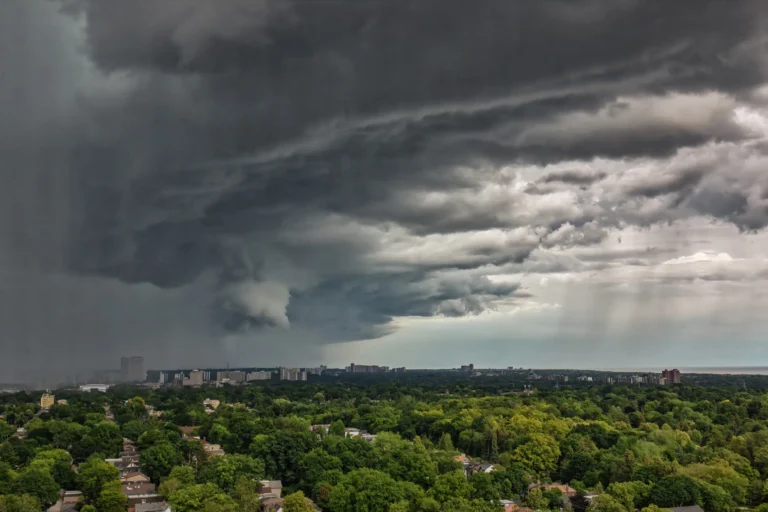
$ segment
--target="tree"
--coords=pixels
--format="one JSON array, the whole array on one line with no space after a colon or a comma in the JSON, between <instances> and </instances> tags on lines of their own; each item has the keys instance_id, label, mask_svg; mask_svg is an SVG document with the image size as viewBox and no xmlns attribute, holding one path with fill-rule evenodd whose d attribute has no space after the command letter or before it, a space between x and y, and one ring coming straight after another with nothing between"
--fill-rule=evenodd
<instances>
[{"instance_id":1,"label":"tree","mask_svg":"<svg viewBox=\"0 0 768 512\"><path fill-rule=\"evenodd\" d=\"M345 435L345 427L344 423L340 420L335 420L331 425L329 429L329 434L344 437Z\"/></svg>"},{"instance_id":2,"label":"tree","mask_svg":"<svg viewBox=\"0 0 768 512\"><path fill-rule=\"evenodd\" d=\"M641 509L641 512L671 512L670 510L665 508L661 508L654 504L652 504L648 506Z\"/></svg>"},{"instance_id":3,"label":"tree","mask_svg":"<svg viewBox=\"0 0 768 512\"><path fill-rule=\"evenodd\" d=\"M588 512L627 512L627 509L617 500L609 494L601 494L593 499L588 508Z\"/></svg>"},{"instance_id":4,"label":"tree","mask_svg":"<svg viewBox=\"0 0 768 512\"><path fill-rule=\"evenodd\" d=\"M35 497L25 494L19 496L17 495L0 496L0 512L40 512L41 508L40 502Z\"/></svg>"},{"instance_id":5,"label":"tree","mask_svg":"<svg viewBox=\"0 0 768 512\"><path fill-rule=\"evenodd\" d=\"M410 503L404 500L398 502L391 505L390 506L387 512L410 512L411 508Z\"/></svg>"},{"instance_id":6,"label":"tree","mask_svg":"<svg viewBox=\"0 0 768 512\"><path fill-rule=\"evenodd\" d=\"M183 461L182 457L178 450L168 441L164 441L154 445L141 452L140 461L140 468L153 482L158 483L164 477L169 475L173 467L181 464Z\"/></svg>"},{"instance_id":7,"label":"tree","mask_svg":"<svg viewBox=\"0 0 768 512\"><path fill-rule=\"evenodd\" d=\"M261 508L261 503L259 499L259 495L256 483L250 479L245 477L240 477L235 486L235 496L241 508L242 512L258 512Z\"/></svg>"},{"instance_id":8,"label":"tree","mask_svg":"<svg viewBox=\"0 0 768 512\"><path fill-rule=\"evenodd\" d=\"M673 475L665 477L660 480L651 488L649 496L649 501L662 507L678 507L696 504L700 496L700 486L696 480L690 477L683 475Z\"/></svg>"},{"instance_id":9,"label":"tree","mask_svg":"<svg viewBox=\"0 0 768 512\"><path fill-rule=\"evenodd\" d=\"M308 453L301 459L300 466L302 473L302 479L309 487L320 481L325 472L331 470L342 470L343 466L342 460L335 456L329 454L321 448L315 448Z\"/></svg>"},{"instance_id":10,"label":"tree","mask_svg":"<svg viewBox=\"0 0 768 512\"><path fill-rule=\"evenodd\" d=\"M174 466L171 471L168 478L177 480L183 485L190 485L195 483L196 476L195 471L192 467L184 465L182 466Z\"/></svg>"},{"instance_id":11,"label":"tree","mask_svg":"<svg viewBox=\"0 0 768 512\"><path fill-rule=\"evenodd\" d=\"M77 477L80 487L86 500L92 503L97 500L105 484L111 481L119 481L119 470L114 466L98 458L98 456L93 456L80 465Z\"/></svg>"},{"instance_id":12,"label":"tree","mask_svg":"<svg viewBox=\"0 0 768 512\"><path fill-rule=\"evenodd\" d=\"M260 480L264 475L265 471L263 461L246 455L237 454L233 455L228 454L223 456L211 457L201 469L198 475L198 480L204 483L208 482L213 483L225 491L229 491L234 490L237 480L242 477L246 477L255 480Z\"/></svg>"},{"instance_id":13,"label":"tree","mask_svg":"<svg viewBox=\"0 0 768 512\"><path fill-rule=\"evenodd\" d=\"M556 440L550 436L545 434L531 434L527 442L517 447L513 453L513 460L517 461L530 468L535 472L543 476L547 475L556 468L557 462L560 456L560 451L559 446Z\"/></svg>"},{"instance_id":14,"label":"tree","mask_svg":"<svg viewBox=\"0 0 768 512\"><path fill-rule=\"evenodd\" d=\"M489 501L498 501L501 497L499 491L494 482L493 476L488 473L480 472L473 475L470 481L471 493L472 499L477 499Z\"/></svg>"},{"instance_id":15,"label":"tree","mask_svg":"<svg viewBox=\"0 0 768 512\"><path fill-rule=\"evenodd\" d=\"M123 436L136 442L142 434L147 431L149 427L147 423L143 421L133 420L122 425L122 430Z\"/></svg>"},{"instance_id":16,"label":"tree","mask_svg":"<svg viewBox=\"0 0 768 512\"><path fill-rule=\"evenodd\" d=\"M704 482L700 482L700 501L699 503L706 512L727 512L733 508L731 497L722 487Z\"/></svg>"},{"instance_id":17,"label":"tree","mask_svg":"<svg viewBox=\"0 0 768 512\"><path fill-rule=\"evenodd\" d=\"M724 460L720 460L712 464L694 464L682 467L678 471L680 474L687 475L701 480L708 483L717 485L727 491L736 502L745 503L747 490L749 486L749 479L739 473Z\"/></svg>"},{"instance_id":18,"label":"tree","mask_svg":"<svg viewBox=\"0 0 768 512\"><path fill-rule=\"evenodd\" d=\"M440 510L446 512L502 512L502 506L497 502L488 502L480 500L469 500L462 498L454 498L444 503Z\"/></svg>"},{"instance_id":19,"label":"tree","mask_svg":"<svg viewBox=\"0 0 768 512\"><path fill-rule=\"evenodd\" d=\"M123 494L120 482L118 481L113 481L105 484L96 503L97 510L100 512L125 512L128 507L128 501L127 496Z\"/></svg>"},{"instance_id":20,"label":"tree","mask_svg":"<svg viewBox=\"0 0 768 512\"><path fill-rule=\"evenodd\" d=\"M607 493L613 497L625 508L630 511L634 510L647 502L651 487L650 485L640 481L632 481L634 482L611 483L607 489Z\"/></svg>"},{"instance_id":21,"label":"tree","mask_svg":"<svg viewBox=\"0 0 768 512\"><path fill-rule=\"evenodd\" d=\"M167 499L175 492L185 486L182 482L177 479L168 477L164 479L158 487L158 493Z\"/></svg>"},{"instance_id":22,"label":"tree","mask_svg":"<svg viewBox=\"0 0 768 512\"><path fill-rule=\"evenodd\" d=\"M386 512L390 505L406 498L402 487L389 475L380 471L369 469L359 469L346 474L338 485L334 486L329 497L329 509L335 512Z\"/></svg>"},{"instance_id":23,"label":"tree","mask_svg":"<svg viewBox=\"0 0 768 512\"><path fill-rule=\"evenodd\" d=\"M437 445L438 449L445 451L451 452L455 451L455 450L450 433L445 432L441 437Z\"/></svg>"},{"instance_id":24,"label":"tree","mask_svg":"<svg viewBox=\"0 0 768 512\"><path fill-rule=\"evenodd\" d=\"M543 494L542 489L537 487L530 490L525 498L525 502L526 506L534 510L543 510L548 508L549 502L547 498Z\"/></svg>"},{"instance_id":25,"label":"tree","mask_svg":"<svg viewBox=\"0 0 768 512\"><path fill-rule=\"evenodd\" d=\"M175 512L197 512L204 509L205 505L210 502L215 505L220 500L216 497L227 497L223 490L213 483L205 483L184 487L175 492L169 497L168 501Z\"/></svg>"},{"instance_id":26,"label":"tree","mask_svg":"<svg viewBox=\"0 0 768 512\"><path fill-rule=\"evenodd\" d=\"M47 508L57 501L60 488L51 474L45 467L37 466L30 466L24 470L14 482L15 494L26 494L36 498L43 507Z\"/></svg>"},{"instance_id":27,"label":"tree","mask_svg":"<svg viewBox=\"0 0 768 512\"><path fill-rule=\"evenodd\" d=\"M283 505L284 512L315 512L315 509L307 501L307 499L302 491L298 491L285 497Z\"/></svg>"},{"instance_id":28,"label":"tree","mask_svg":"<svg viewBox=\"0 0 768 512\"><path fill-rule=\"evenodd\" d=\"M471 487L462 470L456 470L456 471L438 476L434 484L427 494L439 502L445 502L452 498L456 498L469 499L471 494Z\"/></svg>"}]
</instances>

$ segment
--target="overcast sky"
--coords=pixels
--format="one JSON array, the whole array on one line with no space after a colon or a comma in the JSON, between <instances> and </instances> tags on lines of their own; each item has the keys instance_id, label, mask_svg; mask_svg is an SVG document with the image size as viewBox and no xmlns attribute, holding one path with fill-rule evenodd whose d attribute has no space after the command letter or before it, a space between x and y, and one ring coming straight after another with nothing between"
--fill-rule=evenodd
<instances>
[{"instance_id":1,"label":"overcast sky","mask_svg":"<svg viewBox=\"0 0 768 512\"><path fill-rule=\"evenodd\" d=\"M0 382L71 374L79 369L117 367L120 355L144 355L148 367L309 365L380 364L414 367L492 366L561 367L768 366L768 233L768 5L762 0L477 0L470 5L464 0L2 0L0 12Z\"/></svg>"}]
</instances>

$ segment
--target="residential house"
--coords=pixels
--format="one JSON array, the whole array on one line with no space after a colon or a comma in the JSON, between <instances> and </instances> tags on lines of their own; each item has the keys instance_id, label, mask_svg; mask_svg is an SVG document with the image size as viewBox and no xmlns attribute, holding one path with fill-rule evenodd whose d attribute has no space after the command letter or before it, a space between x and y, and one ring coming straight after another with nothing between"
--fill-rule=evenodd
<instances>
[{"instance_id":1,"label":"residential house","mask_svg":"<svg viewBox=\"0 0 768 512\"><path fill-rule=\"evenodd\" d=\"M188 439L188 438L192 437L195 428L198 428L195 426L182 426L178 427L181 432L184 439Z\"/></svg>"},{"instance_id":2,"label":"residential house","mask_svg":"<svg viewBox=\"0 0 768 512\"><path fill-rule=\"evenodd\" d=\"M134 508L136 512L172 512L171 506L164 501L160 502L150 503L141 503L137 504Z\"/></svg>"},{"instance_id":3,"label":"residential house","mask_svg":"<svg viewBox=\"0 0 768 512\"><path fill-rule=\"evenodd\" d=\"M367 442L371 443L375 441L377 435L368 433L366 432L362 432L359 437Z\"/></svg>"},{"instance_id":4,"label":"residential house","mask_svg":"<svg viewBox=\"0 0 768 512\"><path fill-rule=\"evenodd\" d=\"M323 430L326 434L328 432L331 426L330 424L315 424L317 425L312 425L309 427L310 431L314 432L319 433Z\"/></svg>"},{"instance_id":5,"label":"residential house","mask_svg":"<svg viewBox=\"0 0 768 512\"><path fill-rule=\"evenodd\" d=\"M204 451L207 456L213 456L224 455L225 451L221 447L219 444L213 444L203 439L202 442Z\"/></svg>"},{"instance_id":6,"label":"residential house","mask_svg":"<svg viewBox=\"0 0 768 512\"><path fill-rule=\"evenodd\" d=\"M144 474L140 472L133 472L125 475L120 478L121 483L149 483L150 481L149 477Z\"/></svg>"},{"instance_id":7,"label":"residential house","mask_svg":"<svg viewBox=\"0 0 768 512\"><path fill-rule=\"evenodd\" d=\"M476 473L490 473L494 471L496 467L493 463L482 461L478 462L469 460L462 454L461 458L454 457L454 461L455 460L462 462L465 475L468 479L472 475Z\"/></svg>"},{"instance_id":8,"label":"residential house","mask_svg":"<svg viewBox=\"0 0 768 512\"><path fill-rule=\"evenodd\" d=\"M537 483L529 485L529 491L535 488L539 488L543 491L549 491L557 489L565 496L570 498L575 496L579 493L574 488L569 485L565 484L558 483L546 484Z\"/></svg>"},{"instance_id":9,"label":"residential house","mask_svg":"<svg viewBox=\"0 0 768 512\"><path fill-rule=\"evenodd\" d=\"M146 494L135 494L127 495L128 501L128 512L136 512L136 507L141 504L161 503L165 501L162 495L152 493Z\"/></svg>"},{"instance_id":10,"label":"residential house","mask_svg":"<svg viewBox=\"0 0 768 512\"><path fill-rule=\"evenodd\" d=\"M500 504L502 505L504 512L534 512L533 509L523 506L519 500L500 500Z\"/></svg>"},{"instance_id":11,"label":"residential house","mask_svg":"<svg viewBox=\"0 0 768 512\"><path fill-rule=\"evenodd\" d=\"M272 496L277 498L281 498L282 492L282 482L278 480L273 481L265 480L260 481L261 487L259 491L260 496Z\"/></svg>"},{"instance_id":12,"label":"residential house","mask_svg":"<svg viewBox=\"0 0 768 512\"><path fill-rule=\"evenodd\" d=\"M156 491L156 487L154 483L148 482L121 482L121 487L123 494L129 497L139 495L143 495L154 494Z\"/></svg>"}]
</instances>

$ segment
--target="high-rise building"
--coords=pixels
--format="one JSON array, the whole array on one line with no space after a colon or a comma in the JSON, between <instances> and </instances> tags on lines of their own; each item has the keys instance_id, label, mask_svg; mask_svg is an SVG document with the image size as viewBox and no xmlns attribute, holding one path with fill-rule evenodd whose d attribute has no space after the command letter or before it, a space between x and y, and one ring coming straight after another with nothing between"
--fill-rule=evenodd
<instances>
[{"instance_id":1,"label":"high-rise building","mask_svg":"<svg viewBox=\"0 0 768 512\"><path fill-rule=\"evenodd\" d=\"M243 371L236 370L236 371L233 370L228 372L228 377L232 382L239 383L244 382L246 381L247 373Z\"/></svg>"},{"instance_id":2,"label":"high-rise building","mask_svg":"<svg viewBox=\"0 0 768 512\"><path fill-rule=\"evenodd\" d=\"M389 368L385 366L367 365L358 365L354 363L351 363L350 366L346 367L346 373L384 373L388 372Z\"/></svg>"},{"instance_id":3,"label":"high-rise building","mask_svg":"<svg viewBox=\"0 0 768 512\"><path fill-rule=\"evenodd\" d=\"M143 382L146 378L146 374L143 357L133 356L135 357L122 357L121 362L120 377L123 382Z\"/></svg>"},{"instance_id":4,"label":"high-rise building","mask_svg":"<svg viewBox=\"0 0 768 512\"><path fill-rule=\"evenodd\" d=\"M662 372L662 376L665 380L665 384L681 384L681 375L679 369L666 370L666 369Z\"/></svg>"},{"instance_id":5,"label":"high-rise building","mask_svg":"<svg viewBox=\"0 0 768 512\"><path fill-rule=\"evenodd\" d=\"M470 373L474 371L474 364L472 363L468 365L462 365L461 367L461 371L468 372Z\"/></svg>"},{"instance_id":6,"label":"high-rise building","mask_svg":"<svg viewBox=\"0 0 768 512\"><path fill-rule=\"evenodd\" d=\"M266 371L256 371L247 373L246 381L266 380L270 380L272 377L272 372Z\"/></svg>"},{"instance_id":7,"label":"high-rise building","mask_svg":"<svg viewBox=\"0 0 768 512\"><path fill-rule=\"evenodd\" d=\"M54 404L55 400L55 396L48 391L47 391L41 396L40 403L41 408L46 409L50 408Z\"/></svg>"},{"instance_id":8,"label":"high-rise building","mask_svg":"<svg viewBox=\"0 0 768 512\"><path fill-rule=\"evenodd\" d=\"M300 369L292 368L280 368L280 380L297 381L307 381L307 372Z\"/></svg>"},{"instance_id":9,"label":"high-rise building","mask_svg":"<svg viewBox=\"0 0 768 512\"><path fill-rule=\"evenodd\" d=\"M203 372L199 370L193 370L189 372L189 377L183 379L183 385L188 386L197 387L202 386L203 382Z\"/></svg>"}]
</instances>

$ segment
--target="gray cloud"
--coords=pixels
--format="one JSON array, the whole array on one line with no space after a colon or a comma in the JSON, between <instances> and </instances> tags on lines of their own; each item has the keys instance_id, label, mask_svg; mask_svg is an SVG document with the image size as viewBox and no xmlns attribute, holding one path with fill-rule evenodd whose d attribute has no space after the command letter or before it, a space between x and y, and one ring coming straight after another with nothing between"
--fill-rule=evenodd
<instances>
[{"instance_id":1,"label":"gray cloud","mask_svg":"<svg viewBox=\"0 0 768 512\"><path fill-rule=\"evenodd\" d=\"M604 241L610 230L626 224L648 225L699 213L720 217L747 228L763 227L768 216L756 191L758 178L720 184L724 159L668 167L664 173L582 167L597 160L657 162L677 158L682 150L714 144L745 144L756 136L732 113L765 78L756 52L747 50L763 36L755 24L766 8L755 1L691 0L659 5L638 0L512 1L481 0L470 10L462 1L326 2L278 0L136 0L71 0L56 2L8 0L0 8L0 63L13 79L0 84L0 175L11 192L0 192L2 260L45 276L58 275L128 290L149 285L158 296L203 297L187 312L212 340L232 331L244 336L272 336L277 328L315 332L312 343L379 337L391 331L395 318L476 315L517 297L518 285L496 285L484 275L510 265L524 265L534 250L590 246ZM543 171L528 182L509 166L533 166ZM40 33L51 40L39 46L23 35ZM35 343L49 343L50 332L37 334ZM173 323L186 323L182 307ZM115 302L116 312L130 308L124 302ZM20 40L22 52L7 50Z\"/></svg>"}]
</instances>

